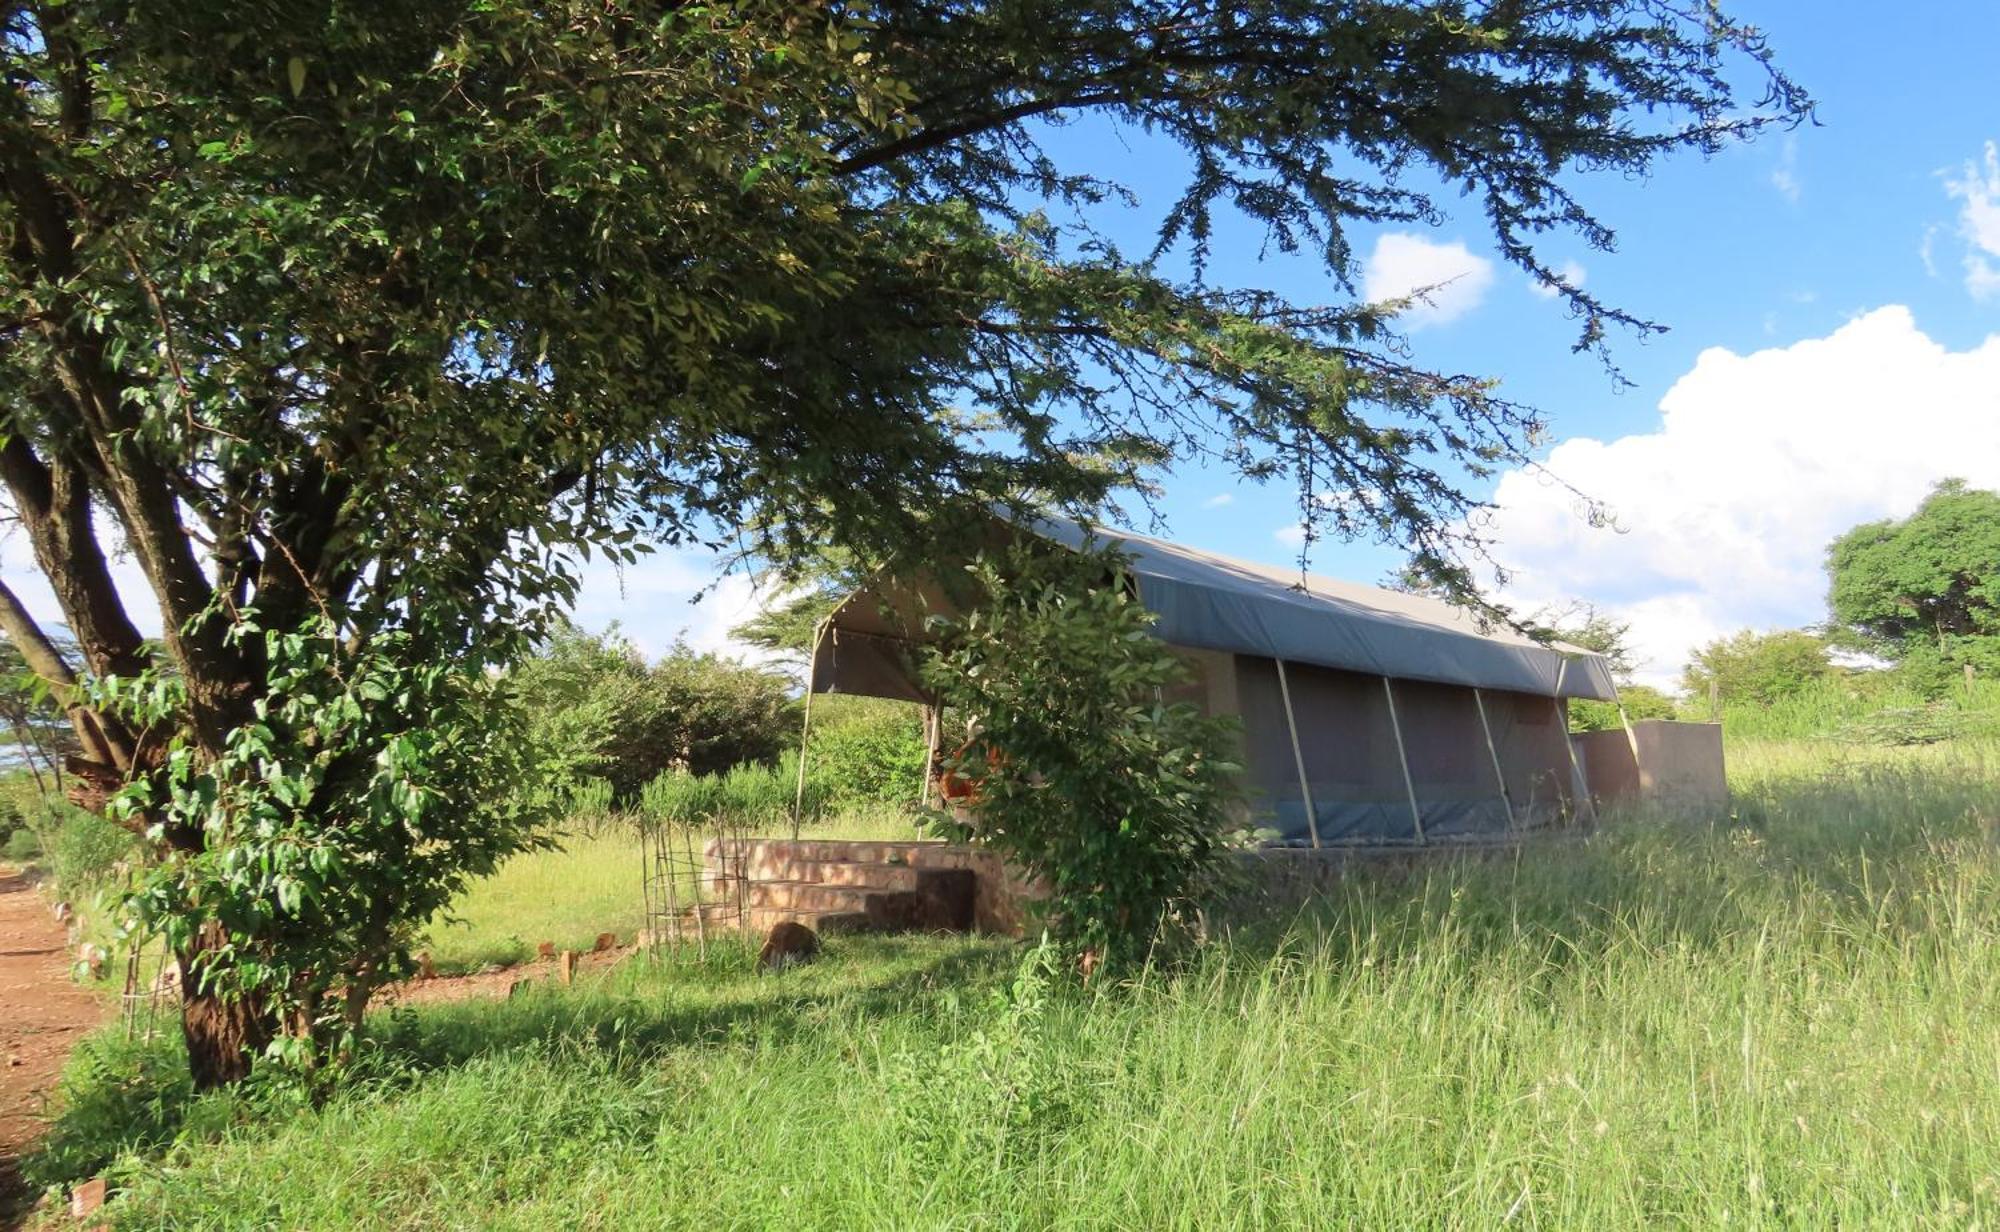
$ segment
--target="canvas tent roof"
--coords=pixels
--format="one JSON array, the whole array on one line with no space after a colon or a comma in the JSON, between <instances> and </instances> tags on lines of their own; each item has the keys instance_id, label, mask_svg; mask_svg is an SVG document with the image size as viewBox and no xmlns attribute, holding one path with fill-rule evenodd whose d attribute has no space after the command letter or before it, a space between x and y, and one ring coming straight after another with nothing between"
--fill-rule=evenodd
<instances>
[{"instance_id":1,"label":"canvas tent roof","mask_svg":"<svg viewBox=\"0 0 2000 1232\"><path fill-rule=\"evenodd\" d=\"M1154 538L1062 521L1039 520L1024 529L1075 548L1092 536L1129 554L1141 601L1160 618L1156 630L1164 641L1177 646L1268 657L1395 678L1560 697L1614 700L1617 692L1603 657L1574 647L1547 646L1503 627L1481 629L1474 614L1442 601L1221 556ZM919 613L943 603L934 585L908 582L873 586L851 596L830 619L831 642L814 661L813 688L898 697L919 696L875 641L911 636L921 624Z\"/></svg>"}]
</instances>

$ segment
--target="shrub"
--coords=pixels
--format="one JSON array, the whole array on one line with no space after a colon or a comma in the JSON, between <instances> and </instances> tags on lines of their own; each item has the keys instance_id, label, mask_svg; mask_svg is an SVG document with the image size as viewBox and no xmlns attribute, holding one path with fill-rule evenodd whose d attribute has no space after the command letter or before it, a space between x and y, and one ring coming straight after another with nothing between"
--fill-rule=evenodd
<instances>
[{"instance_id":1,"label":"shrub","mask_svg":"<svg viewBox=\"0 0 2000 1232\"><path fill-rule=\"evenodd\" d=\"M797 793L796 754L781 758L777 766L743 764L723 774L692 774L673 770L656 777L639 792L639 813L647 823L680 826L706 826L722 821L744 826L767 827L789 823ZM801 821L818 820L828 803L823 788L807 780Z\"/></svg>"},{"instance_id":2,"label":"shrub","mask_svg":"<svg viewBox=\"0 0 2000 1232\"><path fill-rule=\"evenodd\" d=\"M607 781L616 803L632 803L646 784L672 768L698 774L720 773L741 762L771 763L795 736L798 711L784 676L679 645L651 668L615 631L593 636L569 627L554 636L539 655L517 667L511 679L537 741L571 781L594 775Z\"/></svg>"},{"instance_id":3,"label":"shrub","mask_svg":"<svg viewBox=\"0 0 2000 1232\"><path fill-rule=\"evenodd\" d=\"M927 754L920 707L910 704L869 698L829 697L816 702L807 775L834 806L915 803L921 792ZM822 706L831 713L822 717Z\"/></svg>"},{"instance_id":4,"label":"shrub","mask_svg":"<svg viewBox=\"0 0 2000 1232\"><path fill-rule=\"evenodd\" d=\"M23 826L8 833L4 845L0 845L0 857L14 864L25 864L38 858L42 853L40 841L32 829Z\"/></svg>"},{"instance_id":5,"label":"shrub","mask_svg":"<svg viewBox=\"0 0 2000 1232\"><path fill-rule=\"evenodd\" d=\"M33 823L50 875L64 893L81 894L100 887L115 877L120 863L130 859L139 848L133 833L94 813L52 799L45 802L42 817Z\"/></svg>"},{"instance_id":6,"label":"shrub","mask_svg":"<svg viewBox=\"0 0 2000 1232\"><path fill-rule=\"evenodd\" d=\"M978 720L977 734L951 761L951 771L976 783L976 817L968 827L943 826L962 837L978 836L1051 891L1042 909L1053 940L1074 953L1111 962L1138 956L1168 925L1192 920L1192 910L1222 890L1234 828L1227 815L1234 771L1225 754L1233 721L1203 717L1192 705L1161 700L1187 679L1184 662L1150 633L1154 620L1126 584L1122 558L1110 552L1046 552L1023 546L975 558L967 571L980 596L961 617L932 620L937 649L925 666L926 681L955 709Z\"/></svg>"},{"instance_id":7,"label":"shrub","mask_svg":"<svg viewBox=\"0 0 2000 1232\"><path fill-rule=\"evenodd\" d=\"M1678 717L1678 708L1673 698L1650 686L1627 684L1619 686L1620 704L1582 699L1572 700L1569 706L1571 731L1580 732L1614 729L1622 726L1618 705L1623 705L1625 717L1635 722L1648 719L1673 719Z\"/></svg>"},{"instance_id":8,"label":"shrub","mask_svg":"<svg viewBox=\"0 0 2000 1232\"><path fill-rule=\"evenodd\" d=\"M1770 704L1803 691L1835 673L1824 639L1803 630L1784 630L1761 634L1746 629L1728 638L1718 639L1697 650L1683 673L1682 688L1693 706L1705 706L1713 690L1726 706L1733 703Z\"/></svg>"}]
</instances>

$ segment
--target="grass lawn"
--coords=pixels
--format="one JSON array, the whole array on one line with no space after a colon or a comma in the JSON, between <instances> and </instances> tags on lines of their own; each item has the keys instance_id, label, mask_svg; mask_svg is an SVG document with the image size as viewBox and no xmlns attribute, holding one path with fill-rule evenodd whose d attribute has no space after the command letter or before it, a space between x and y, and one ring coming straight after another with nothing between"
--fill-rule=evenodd
<instances>
[{"instance_id":1,"label":"grass lawn","mask_svg":"<svg viewBox=\"0 0 2000 1232\"><path fill-rule=\"evenodd\" d=\"M553 942L558 948L588 950L599 933L613 932L627 944L645 924L640 888L641 862L639 837L633 827L616 818L564 836L556 850L524 854L507 862L491 876L474 883L451 908L432 922L424 944L440 971L471 971L492 963L511 964L533 958L541 941ZM908 838L912 832L908 819L887 809L842 814L809 828L809 836L833 838Z\"/></svg>"},{"instance_id":2,"label":"grass lawn","mask_svg":"<svg viewBox=\"0 0 2000 1232\"><path fill-rule=\"evenodd\" d=\"M1734 749L1739 821L1710 827L1623 818L1587 841L1435 866L1398 879L1355 879L1307 914L1240 930L1180 971L1086 994L1047 986L1020 945L941 939L835 939L817 966L760 978L744 952L655 966L636 959L571 989L544 987L510 1001L400 1011L377 1019L368 1074L313 1108L273 1089L189 1099L175 1083L173 1056L98 1043L74 1065L70 1114L32 1170L47 1181L111 1166L121 1227L742 1228L1968 1226L2000 1217L2000 854L1994 843L2000 747L1973 744L1909 754L1846 755L1808 747Z\"/></svg>"}]
</instances>

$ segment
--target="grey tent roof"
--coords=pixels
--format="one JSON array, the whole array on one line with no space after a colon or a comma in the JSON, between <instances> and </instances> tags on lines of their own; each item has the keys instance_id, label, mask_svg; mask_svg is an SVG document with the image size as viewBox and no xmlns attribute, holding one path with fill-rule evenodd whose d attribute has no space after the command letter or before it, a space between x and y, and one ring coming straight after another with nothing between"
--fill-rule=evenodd
<instances>
[{"instance_id":1,"label":"grey tent roof","mask_svg":"<svg viewBox=\"0 0 2000 1232\"><path fill-rule=\"evenodd\" d=\"M1025 528L1056 542L1079 548L1091 539L1130 555L1141 601L1160 618L1155 631L1168 643L1185 647L1264 656L1389 677L1561 697L1615 700L1616 690L1604 658L1575 647L1546 645L1503 627L1483 629L1474 614L1444 601L1216 555L1155 538L1064 521L1040 520ZM870 647L851 642L899 635L914 622L882 621L877 612L888 588L878 586L852 596L830 619L833 646L814 663L813 688L916 697L917 693L876 678L894 669ZM912 594L895 607L930 606L928 596ZM843 633L850 645L842 654Z\"/></svg>"},{"instance_id":2,"label":"grey tent roof","mask_svg":"<svg viewBox=\"0 0 2000 1232\"><path fill-rule=\"evenodd\" d=\"M1131 555L1142 602L1159 616L1158 635L1171 644L1270 657L1392 677L1555 696L1613 700L1617 694L1604 658L1576 647L1550 647L1501 626L1482 630L1474 613L1440 600L1231 558L1136 534L1044 520L1034 530L1075 548L1091 534Z\"/></svg>"}]
</instances>

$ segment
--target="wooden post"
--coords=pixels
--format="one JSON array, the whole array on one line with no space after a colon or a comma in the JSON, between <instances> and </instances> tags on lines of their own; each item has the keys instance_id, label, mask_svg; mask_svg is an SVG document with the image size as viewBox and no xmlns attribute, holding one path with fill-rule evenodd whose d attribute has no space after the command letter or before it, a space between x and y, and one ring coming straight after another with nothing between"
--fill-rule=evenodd
<instances>
[{"instance_id":1,"label":"wooden post","mask_svg":"<svg viewBox=\"0 0 2000 1232\"><path fill-rule=\"evenodd\" d=\"M792 838L795 843L798 839L802 816L807 764L814 681L821 644L829 627L830 618L822 620L816 627L809 657L802 721L801 742L795 791L794 807L792 811Z\"/></svg>"},{"instance_id":2,"label":"wooden post","mask_svg":"<svg viewBox=\"0 0 2000 1232\"><path fill-rule=\"evenodd\" d=\"M1274 657L1290 740L1307 820L1312 848L1319 849L1322 845L1317 825L1317 817L1305 767L1283 660Z\"/></svg>"},{"instance_id":3,"label":"wooden post","mask_svg":"<svg viewBox=\"0 0 2000 1232\"><path fill-rule=\"evenodd\" d=\"M1496 775L1496 779L1507 815L1508 829L1513 832L1518 826L1501 762L1498 756L1481 690L1476 688L1473 690L1486 746Z\"/></svg>"},{"instance_id":4,"label":"wooden post","mask_svg":"<svg viewBox=\"0 0 2000 1232\"><path fill-rule=\"evenodd\" d=\"M1390 679L1384 675L1383 681L1400 768L1405 785L1418 843L1427 843L1421 817L1421 812L1408 763L1406 750L1395 703Z\"/></svg>"}]
</instances>

